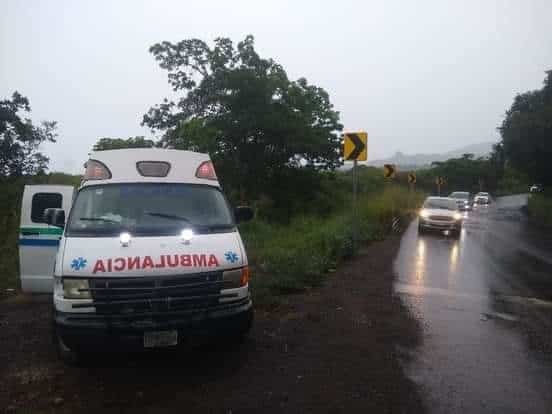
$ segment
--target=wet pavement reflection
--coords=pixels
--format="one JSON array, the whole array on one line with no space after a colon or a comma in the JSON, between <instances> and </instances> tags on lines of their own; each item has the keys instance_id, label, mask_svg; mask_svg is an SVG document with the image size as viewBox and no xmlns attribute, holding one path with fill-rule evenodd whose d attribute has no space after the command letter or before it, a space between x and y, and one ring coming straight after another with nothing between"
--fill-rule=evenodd
<instances>
[{"instance_id":1,"label":"wet pavement reflection","mask_svg":"<svg viewBox=\"0 0 552 414\"><path fill-rule=\"evenodd\" d=\"M401 240L401 248L395 262L395 269L398 275L395 289L421 323L423 330L423 340L409 368L412 379L422 386L429 412L453 412L552 413L552 241L552 237L528 225L521 210L526 201L527 196L512 196L498 199L496 203L466 213L463 231L459 239L437 234L417 235L417 222L413 222Z\"/></svg>"}]
</instances>

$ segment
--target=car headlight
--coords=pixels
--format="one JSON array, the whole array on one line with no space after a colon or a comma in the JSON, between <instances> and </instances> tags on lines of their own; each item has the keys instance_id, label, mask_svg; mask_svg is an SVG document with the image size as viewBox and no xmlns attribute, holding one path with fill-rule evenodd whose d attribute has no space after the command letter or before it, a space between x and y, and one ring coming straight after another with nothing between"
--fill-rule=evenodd
<instances>
[{"instance_id":1,"label":"car headlight","mask_svg":"<svg viewBox=\"0 0 552 414\"><path fill-rule=\"evenodd\" d=\"M246 266L242 268L226 271L223 272L224 289L238 288L247 285L250 277L249 271L249 267Z\"/></svg>"},{"instance_id":2,"label":"car headlight","mask_svg":"<svg viewBox=\"0 0 552 414\"><path fill-rule=\"evenodd\" d=\"M420 217L425 219L429 217L429 212L427 210L423 209L422 209L419 214Z\"/></svg>"},{"instance_id":3,"label":"car headlight","mask_svg":"<svg viewBox=\"0 0 552 414\"><path fill-rule=\"evenodd\" d=\"M463 217L461 213L456 212L456 214L455 212L453 216L454 220L456 220L457 221L462 219L462 217Z\"/></svg>"},{"instance_id":4,"label":"car headlight","mask_svg":"<svg viewBox=\"0 0 552 414\"><path fill-rule=\"evenodd\" d=\"M89 284L87 279L82 279L62 278L63 286L63 292L64 298L69 299L90 299L91 295L89 289Z\"/></svg>"}]
</instances>

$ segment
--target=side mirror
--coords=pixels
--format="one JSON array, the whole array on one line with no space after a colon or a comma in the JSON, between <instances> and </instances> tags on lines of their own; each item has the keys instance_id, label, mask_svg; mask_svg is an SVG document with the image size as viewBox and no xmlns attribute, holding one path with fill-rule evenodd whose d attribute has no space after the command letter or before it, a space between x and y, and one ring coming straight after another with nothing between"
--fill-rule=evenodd
<instances>
[{"instance_id":1,"label":"side mirror","mask_svg":"<svg viewBox=\"0 0 552 414\"><path fill-rule=\"evenodd\" d=\"M47 208L44 213L44 221L48 224L54 226L63 228L65 225L65 212L63 209L55 208Z\"/></svg>"},{"instance_id":2,"label":"side mirror","mask_svg":"<svg viewBox=\"0 0 552 414\"><path fill-rule=\"evenodd\" d=\"M44 223L50 224L53 222L53 218L55 213L56 208L47 208L46 210L45 208L43 215L43 219Z\"/></svg>"},{"instance_id":3,"label":"side mirror","mask_svg":"<svg viewBox=\"0 0 552 414\"><path fill-rule=\"evenodd\" d=\"M251 220L254 216L254 212L252 208L247 206L239 206L235 208L234 213L237 223L245 222Z\"/></svg>"}]
</instances>

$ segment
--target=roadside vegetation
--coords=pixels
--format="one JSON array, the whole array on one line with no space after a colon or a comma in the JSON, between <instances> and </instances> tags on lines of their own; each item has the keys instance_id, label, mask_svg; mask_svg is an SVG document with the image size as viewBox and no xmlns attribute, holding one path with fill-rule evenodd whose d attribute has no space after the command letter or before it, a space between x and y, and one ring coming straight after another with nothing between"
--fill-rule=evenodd
<instances>
[{"instance_id":1,"label":"roadside vegetation","mask_svg":"<svg viewBox=\"0 0 552 414\"><path fill-rule=\"evenodd\" d=\"M540 194L531 194L528 201L528 213L530 218L533 222L537 224L548 228L552 228L552 197L548 195Z\"/></svg>"},{"instance_id":2,"label":"roadside vegetation","mask_svg":"<svg viewBox=\"0 0 552 414\"><path fill-rule=\"evenodd\" d=\"M328 274L333 273L342 261L353 256L366 243L383 239L392 232L392 219L399 218L402 227L409 221L415 208L420 205L424 195L420 192L410 192L406 187L397 185L369 193L362 194L358 201L358 210L357 243L353 243L353 228L352 205L347 202L331 214L324 216L309 214L299 215L287 224L276 224L258 219L240 226L240 230L244 239L252 267L252 290L257 303L267 305L276 304L282 294L304 291L322 284ZM376 170L377 175L381 177L381 171Z\"/></svg>"}]
</instances>

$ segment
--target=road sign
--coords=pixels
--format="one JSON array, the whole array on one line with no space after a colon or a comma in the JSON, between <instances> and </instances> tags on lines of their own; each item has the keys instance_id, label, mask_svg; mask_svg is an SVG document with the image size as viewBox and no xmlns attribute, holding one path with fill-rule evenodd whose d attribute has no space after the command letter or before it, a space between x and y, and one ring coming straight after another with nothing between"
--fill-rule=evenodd
<instances>
[{"instance_id":1,"label":"road sign","mask_svg":"<svg viewBox=\"0 0 552 414\"><path fill-rule=\"evenodd\" d=\"M408 182L411 184L416 184L417 181L415 173L412 173L412 172L408 174Z\"/></svg>"},{"instance_id":2,"label":"road sign","mask_svg":"<svg viewBox=\"0 0 552 414\"><path fill-rule=\"evenodd\" d=\"M396 174L397 169L395 165L393 164L384 164L384 178L394 178Z\"/></svg>"},{"instance_id":3,"label":"road sign","mask_svg":"<svg viewBox=\"0 0 552 414\"><path fill-rule=\"evenodd\" d=\"M344 141L343 156L344 160L351 161L367 161L367 142L368 136L366 132L357 132L353 133L344 133Z\"/></svg>"},{"instance_id":4,"label":"road sign","mask_svg":"<svg viewBox=\"0 0 552 414\"><path fill-rule=\"evenodd\" d=\"M436 177L435 183L437 186L438 195L440 196L441 194L441 188L445 183L445 181L443 177Z\"/></svg>"}]
</instances>

